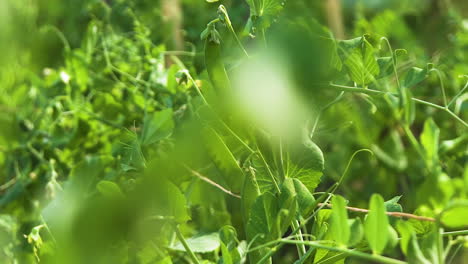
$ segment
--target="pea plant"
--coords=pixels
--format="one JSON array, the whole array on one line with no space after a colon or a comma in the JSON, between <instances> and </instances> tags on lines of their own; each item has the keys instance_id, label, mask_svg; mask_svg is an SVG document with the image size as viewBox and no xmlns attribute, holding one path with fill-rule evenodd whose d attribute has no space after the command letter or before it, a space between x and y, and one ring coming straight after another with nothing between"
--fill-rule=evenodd
<instances>
[{"instance_id":1,"label":"pea plant","mask_svg":"<svg viewBox=\"0 0 468 264\"><path fill-rule=\"evenodd\" d=\"M397 258L388 257L398 246L408 263L444 263L452 261L455 251L451 247L461 247L464 242L463 236L468 231L461 229L467 224L459 218L464 214L466 202L462 200L450 202L448 206L436 213L426 216L404 213L397 196L385 202L380 194L372 194L368 209L349 207L345 198L336 194L355 155L365 152L373 154L372 150L360 149L353 154L340 178L324 192L314 193L324 169L324 155L318 146L312 141L313 131L308 131L300 144L299 159L295 159L293 152L284 153L288 147L279 142L279 148L265 149L256 142L253 148L247 143L265 139L254 138L244 139L235 133L221 117L217 126L209 128L215 141L208 146L218 167L225 172L226 182L232 191L241 191L239 196L204 178L200 178L241 201L242 207L242 217L246 240L241 242L237 239L236 228L229 226L222 228L220 232L221 262L226 263L242 263L247 256L250 263L271 263L274 255L287 245L296 245L298 258L294 263L338 263L347 258L355 258L380 263L407 263ZM355 84L350 86L331 81L327 86L342 92L337 98L320 111L324 111L329 107L338 102L345 93L357 93L374 97L382 97L391 108L414 149L423 161L434 181L443 173L437 157L439 128L430 118L426 122L419 142L410 127L415 118L415 104L421 104L444 112L465 130L468 124L450 109L465 91L467 85L448 101L440 71L429 63L424 69L415 67L403 74L406 78L399 80L398 59L408 52L401 49L393 50L387 38L374 39L370 34L349 40L329 39L333 46L334 57L331 66L346 76L347 81ZM234 31L226 8L221 5L218 10L219 17L209 22L201 38L205 40L205 63L210 82L219 98L228 96L232 88L220 50L224 41L215 27L225 27L247 61L251 57ZM265 42L268 28L281 10L283 3L272 1L247 1L250 6L250 17L246 27L250 34L257 34ZM424 81L431 72L439 78L443 105L439 105L413 97L410 88ZM236 152L222 139L232 137L249 156L241 165L236 160ZM393 75L395 88L380 90L379 80ZM196 263L200 263L187 243L182 240L185 249ZM238 181L230 183L230 171L236 179L245 179L242 188ZM217 111L200 93L204 105L212 110ZM274 145L272 137L267 144ZM314 128L319 120L317 116ZM379 55L386 52L386 56Z\"/></svg>"},{"instance_id":2,"label":"pea plant","mask_svg":"<svg viewBox=\"0 0 468 264\"><path fill-rule=\"evenodd\" d=\"M25 79L0 102L14 117L0 114L0 126L7 128L0 138L0 179L5 181L0 187L0 263L220 263L225 264L300 263L462 263L468 243L468 187L466 106L468 79L463 75L453 82L451 71L435 63L417 61L410 50L392 48L393 39L371 31L377 22L360 23L370 30L349 39L336 39L332 32L311 17L303 1L245 0L248 16L237 15L217 1L206 1L211 9L218 7L190 51L167 50L165 45L154 45L154 33L131 8L121 1L111 7L105 2L91 5L95 13L83 34L82 42L75 49L56 27L45 27L40 32L59 38L64 48L62 66L47 68L40 74L24 73ZM466 82L461 89L448 84ZM29 105L15 110L14 105ZM386 13L384 18L398 20Z\"/></svg>"}]
</instances>

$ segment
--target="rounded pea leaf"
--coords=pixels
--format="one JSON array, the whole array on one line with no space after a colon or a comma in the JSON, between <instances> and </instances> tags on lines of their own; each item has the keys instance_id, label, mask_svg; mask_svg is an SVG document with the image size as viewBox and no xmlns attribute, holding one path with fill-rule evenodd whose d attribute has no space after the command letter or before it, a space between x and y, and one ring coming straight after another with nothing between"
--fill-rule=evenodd
<instances>
[{"instance_id":1,"label":"rounded pea leaf","mask_svg":"<svg viewBox=\"0 0 468 264\"><path fill-rule=\"evenodd\" d=\"M332 204L331 227L331 232L333 237L336 242L343 246L346 246L350 237L350 228L348 222L348 215L346 209L346 200L341 196L337 195L333 197Z\"/></svg>"},{"instance_id":2,"label":"rounded pea leaf","mask_svg":"<svg viewBox=\"0 0 468 264\"><path fill-rule=\"evenodd\" d=\"M190 249L194 252L200 253L211 252L219 248L220 246L220 241L219 236L217 232L213 233L196 235L187 239L186 240L186 241ZM178 242L169 248L179 251L185 251L185 249L181 242Z\"/></svg>"},{"instance_id":3,"label":"rounded pea leaf","mask_svg":"<svg viewBox=\"0 0 468 264\"><path fill-rule=\"evenodd\" d=\"M451 228L463 228L468 227L468 200L459 200L461 201L456 201L452 203L441 213L440 218L440 219L444 226Z\"/></svg>"},{"instance_id":4,"label":"rounded pea leaf","mask_svg":"<svg viewBox=\"0 0 468 264\"><path fill-rule=\"evenodd\" d=\"M365 235L370 247L374 254L378 254L382 253L386 246L389 239L388 228L388 218L386 214L386 210L383 198L379 194L375 194L371 196L370 206L370 210L365 222L364 226L365 230Z\"/></svg>"},{"instance_id":5,"label":"rounded pea leaf","mask_svg":"<svg viewBox=\"0 0 468 264\"><path fill-rule=\"evenodd\" d=\"M414 67L410 69L406 75L404 82L404 86L407 88L409 88L419 83L425 79L427 75L427 71L426 69L422 69L417 67Z\"/></svg>"},{"instance_id":6,"label":"rounded pea leaf","mask_svg":"<svg viewBox=\"0 0 468 264\"><path fill-rule=\"evenodd\" d=\"M104 196L108 198L124 198L124 194L122 192L119 186L115 183L110 181L103 180L99 182L96 187L99 192Z\"/></svg>"}]
</instances>

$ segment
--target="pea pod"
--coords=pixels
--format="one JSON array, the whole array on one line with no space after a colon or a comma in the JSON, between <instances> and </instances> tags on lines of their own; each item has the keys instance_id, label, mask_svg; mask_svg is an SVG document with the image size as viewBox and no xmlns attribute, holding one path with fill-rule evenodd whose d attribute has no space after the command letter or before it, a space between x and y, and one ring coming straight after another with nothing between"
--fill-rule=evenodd
<instances>
[{"instance_id":1,"label":"pea pod","mask_svg":"<svg viewBox=\"0 0 468 264\"><path fill-rule=\"evenodd\" d=\"M202 36L205 40L205 64L211 84L213 85L215 91L220 95L226 95L231 89L230 81L224 66L221 55L221 38L214 25L215 21L209 23L207 28L202 34Z\"/></svg>"}]
</instances>

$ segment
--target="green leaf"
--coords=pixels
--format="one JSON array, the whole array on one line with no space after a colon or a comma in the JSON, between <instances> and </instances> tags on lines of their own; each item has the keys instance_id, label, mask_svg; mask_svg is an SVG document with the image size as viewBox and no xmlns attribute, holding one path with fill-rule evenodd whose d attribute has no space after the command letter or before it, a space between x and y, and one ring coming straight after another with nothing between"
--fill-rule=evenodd
<instances>
[{"instance_id":1,"label":"green leaf","mask_svg":"<svg viewBox=\"0 0 468 264\"><path fill-rule=\"evenodd\" d=\"M290 151L290 158L286 173L288 177L295 178L299 179L307 188L312 193L320 182L320 178L324 169L324 159L323 154L320 148L313 142L310 139L306 138L300 146L298 146Z\"/></svg>"},{"instance_id":2,"label":"green leaf","mask_svg":"<svg viewBox=\"0 0 468 264\"><path fill-rule=\"evenodd\" d=\"M387 226L388 232L388 237L389 237L385 250L387 252L391 252L398 243L398 234L394 228L390 225Z\"/></svg>"},{"instance_id":3,"label":"green leaf","mask_svg":"<svg viewBox=\"0 0 468 264\"><path fill-rule=\"evenodd\" d=\"M375 80L375 76L376 76L380 73L379 66L374 56L374 49L370 43L364 38L363 39L362 44L358 47L353 49L347 58L344 63L346 66L351 79L356 83L360 85L365 86Z\"/></svg>"},{"instance_id":4,"label":"green leaf","mask_svg":"<svg viewBox=\"0 0 468 264\"><path fill-rule=\"evenodd\" d=\"M410 125L414 122L415 116L415 101L412 100L412 96L413 98L411 91L407 88L403 88L403 101L402 101L404 108L404 119L406 123L406 124Z\"/></svg>"},{"instance_id":5,"label":"green leaf","mask_svg":"<svg viewBox=\"0 0 468 264\"><path fill-rule=\"evenodd\" d=\"M177 92L178 82L176 76L179 70L179 67L176 65L178 64L175 64L171 65L167 73L167 85L166 83L167 90L174 94Z\"/></svg>"},{"instance_id":6,"label":"green leaf","mask_svg":"<svg viewBox=\"0 0 468 264\"><path fill-rule=\"evenodd\" d=\"M439 261L439 257L438 248L439 239L442 239L438 230L438 229L433 227L430 233L423 236L420 240L421 251L425 257L430 263L435 264L444 264Z\"/></svg>"},{"instance_id":7,"label":"green leaf","mask_svg":"<svg viewBox=\"0 0 468 264\"><path fill-rule=\"evenodd\" d=\"M376 79L378 79L386 77L392 74L393 74L393 61L392 57L380 57L376 59L379 66L380 72L378 76L376 76Z\"/></svg>"},{"instance_id":8,"label":"green leaf","mask_svg":"<svg viewBox=\"0 0 468 264\"><path fill-rule=\"evenodd\" d=\"M237 234L235 228L231 226L225 226L220 229L218 233L221 241L221 249L223 264L227 264L229 263L236 264L242 262L242 243L244 242L239 242L237 238Z\"/></svg>"},{"instance_id":9,"label":"green leaf","mask_svg":"<svg viewBox=\"0 0 468 264\"><path fill-rule=\"evenodd\" d=\"M458 200L450 203L443 211L440 216L440 220L444 226L455 229L468 228L468 200Z\"/></svg>"},{"instance_id":10,"label":"green leaf","mask_svg":"<svg viewBox=\"0 0 468 264\"><path fill-rule=\"evenodd\" d=\"M209 152L212 159L218 168L223 172L222 174L230 190L236 193L240 193L244 179L244 175L236 159L228 147L225 142L221 137L215 130L211 128L207 128L204 132L204 140Z\"/></svg>"},{"instance_id":11,"label":"green leaf","mask_svg":"<svg viewBox=\"0 0 468 264\"><path fill-rule=\"evenodd\" d=\"M405 77L403 85L407 88L409 88L419 83L425 79L427 75L427 69L423 69L416 67L412 67L408 72Z\"/></svg>"},{"instance_id":12,"label":"green leaf","mask_svg":"<svg viewBox=\"0 0 468 264\"><path fill-rule=\"evenodd\" d=\"M338 43L337 47L338 49L338 53L342 60L345 61L352 52L354 49L358 48L362 45L363 37L359 37L355 38L347 40L340 40L336 43Z\"/></svg>"},{"instance_id":13,"label":"green leaf","mask_svg":"<svg viewBox=\"0 0 468 264\"><path fill-rule=\"evenodd\" d=\"M250 168L250 173L247 173L245 179L244 177L244 182L241 194L242 213L244 225L247 226L248 221L250 218L250 210L259 195L261 194L255 177L255 173L252 168L251 170Z\"/></svg>"},{"instance_id":14,"label":"green leaf","mask_svg":"<svg viewBox=\"0 0 468 264\"><path fill-rule=\"evenodd\" d=\"M237 233L235 228L231 226L224 226L218 231L220 239L229 249L230 250L235 247L235 246L237 243Z\"/></svg>"},{"instance_id":15,"label":"green leaf","mask_svg":"<svg viewBox=\"0 0 468 264\"><path fill-rule=\"evenodd\" d=\"M385 248L387 244L389 237L388 230L387 226L389 225L383 198L379 194L375 194L371 196L370 205L370 210L364 224L365 230L365 235L370 247L374 254L381 254Z\"/></svg>"},{"instance_id":16,"label":"green leaf","mask_svg":"<svg viewBox=\"0 0 468 264\"><path fill-rule=\"evenodd\" d=\"M225 244L221 242L221 246L222 262L224 264L233 264L233 262L232 257L230 252Z\"/></svg>"},{"instance_id":17,"label":"green leaf","mask_svg":"<svg viewBox=\"0 0 468 264\"><path fill-rule=\"evenodd\" d=\"M69 177L69 182L65 185L68 185L72 187L74 191L75 191L81 195L85 194L89 191L91 191L91 188L95 186L94 184L99 178L104 176L104 171L108 162L110 161L110 157L94 156L88 156L82 161L77 164L72 170Z\"/></svg>"},{"instance_id":18,"label":"green leaf","mask_svg":"<svg viewBox=\"0 0 468 264\"><path fill-rule=\"evenodd\" d=\"M315 208L313 207L315 200L315 199L312 194L307 188L301 181L297 179L293 179L295 191L296 191L297 197L296 196L298 207L298 213L301 217L305 218L309 216L309 215Z\"/></svg>"},{"instance_id":19,"label":"green leaf","mask_svg":"<svg viewBox=\"0 0 468 264\"><path fill-rule=\"evenodd\" d=\"M190 249L194 252L201 253L205 253L214 251L220 247L220 240L217 232L213 232L215 233L203 234L197 235L186 239L186 241ZM177 243L169 247L171 248L171 249L179 251L184 251L185 253L185 249L184 247L180 241L177 242Z\"/></svg>"},{"instance_id":20,"label":"green leaf","mask_svg":"<svg viewBox=\"0 0 468 264\"><path fill-rule=\"evenodd\" d=\"M258 189L260 194L262 194L266 192L273 192L275 189L275 185L270 174L270 172L263 161L259 155L255 155L252 159L252 163L253 167L252 171L256 186ZM278 181L277 177L273 176L277 182Z\"/></svg>"},{"instance_id":21,"label":"green leaf","mask_svg":"<svg viewBox=\"0 0 468 264\"><path fill-rule=\"evenodd\" d=\"M246 231L249 241L258 235L261 236L256 239L257 243L264 243L276 238L277 238L278 234L277 230L276 221L279 211L277 205L276 198L272 193L267 192L258 197L255 201L250 211L250 215L249 219L247 223Z\"/></svg>"},{"instance_id":22,"label":"green leaf","mask_svg":"<svg viewBox=\"0 0 468 264\"><path fill-rule=\"evenodd\" d=\"M362 240L364 236L364 231L362 223L361 218L357 217L353 219L351 219L348 221L350 228L350 237L348 241L348 245L350 246L354 246L360 243Z\"/></svg>"},{"instance_id":23,"label":"green leaf","mask_svg":"<svg viewBox=\"0 0 468 264\"><path fill-rule=\"evenodd\" d=\"M371 146L371 149L374 153L379 159L381 161L386 165L390 167L399 171L403 171L407 168L408 162L406 154L404 145L400 135L397 131L391 131L389 136L382 140L379 145L376 144Z\"/></svg>"},{"instance_id":24,"label":"green leaf","mask_svg":"<svg viewBox=\"0 0 468 264\"><path fill-rule=\"evenodd\" d=\"M431 262L427 260L424 256L418 243L416 235L413 233L409 241L407 255L408 263L421 264L431 264Z\"/></svg>"},{"instance_id":25,"label":"green leaf","mask_svg":"<svg viewBox=\"0 0 468 264\"><path fill-rule=\"evenodd\" d=\"M167 109L151 114L147 115L144 120L142 132L140 137L140 141L141 145L146 146L157 142L162 139L169 137L171 135L174 128L173 113L173 109Z\"/></svg>"},{"instance_id":26,"label":"green leaf","mask_svg":"<svg viewBox=\"0 0 468 264\"><path fill-rule=\"evenodd\" d=\"M335 241L341 246L346 247L347 244L350 238L350 228L348 224L348 216L346 208L346 200L342 197L338 195L335 195L332 201L331 229L332 236Z\"/></svg>"},{"instance_id":27,"label":"green leaf","mask_svg":"<svg viewBox=\"0 0 468 264\"><path fill-rule=\"evenodd\" d=\"M253 21L259 20L259 25L264 29L269 27L273 21L273 19L282 11L283 7L284 0L246 0L250 8L250 16Z\"/></svg>"},{"instance_id":28,"label":"green leaf","mask_svg":"<svg viewBox=\"0 0 468 264\"><path fill-rule=\"evenodd\" d=\"M280 188L281 192L279 196L278 202L280 213L278 216L278 222L279 230L280 234L283 234L291 223L295 216L296 215L297 205L296 199L297 195L293 179L287 178L283 183Z\"/></svg>"},{"instance_id":29,"label":"green leaf","mask_svg":"<svg viewBox=\"0 0 468 264\"><path fill-rule=\"evenodd\" d=\"M153 187L155 195L154 199L155 207L155 214L160 216L172 218L179 223L184 223L190 219L186 207L186 201L185 197L179 189L174 184L167 180L162 179Z\"/></svg>"},{"instance_id":30,"label":"green leaf","mask_svg":"<svg viewBox=\"0 0 468 264\"><path fill-rule=\"evenodd\" d=\"M124 195L121 190L119 186L115 183L110 181L103 180L99 182L96 187L99 192L105 197L110 198L115 198L119 199L124 198Z\"/></svg>"},{"instance_id":31,"label":"green leaf","mask_svg":"<svg viewBox=\"0 0 468 264\"><path fill-rule=\"evenodd\" d=\"M409 223L416 234L420 235L429 233L432 230L433 224L427 221L420 221L416 219L409 219L407 222ZM423 205L416 209L414 212L415 215L430 217L433 217L433 210L428 207L427 205Z\"/></svg>"},{"instance_id":32,"label":"green leaf","mask_svg":"<svg viewBox=\"0 0 468 264\"><path fill-rule=\"evenodd\" d=\"M439 159L438 157L439 139L440 130L432 119L431 117L425 121L423 131L420 136L420 141L423 148L425 152L426 161L431 168L434 168L434 166L438 165Z\"/></svg>"},{"instance_id":33,"label":"green leaf","mask_svg":"<svg viewBox=\"0 0 468 264\"><path fill-rule=\"evenodd\" d=\"M408 246L411 238L414 232L413 228L412 227L408 222L401 220L400 219L397 223L397 229L400 234L401 239L400 242L400 247L403 253L406 255L408 251Z\"/></svg>"},{"instance_id":34,"label":"green leaf","mask_svg":"<svg viewBox=\"0 0 468 264\"><path fill-rule=\"evenodd\" d=\"M402 206L398 203L402 196L400 195L401 196L396 196L389 200L384 202L385 207L387 212L401 212L403 211Z\"/></svg>"}]
</instances>

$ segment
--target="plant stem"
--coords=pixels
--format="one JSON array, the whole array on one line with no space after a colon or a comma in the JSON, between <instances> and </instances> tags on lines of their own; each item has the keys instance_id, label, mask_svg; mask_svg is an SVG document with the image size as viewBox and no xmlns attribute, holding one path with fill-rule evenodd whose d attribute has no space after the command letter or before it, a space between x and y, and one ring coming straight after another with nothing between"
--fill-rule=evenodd
<instances>
[{"instance_id":1,"label":"plant stem","mask_svg":"<svg viewBox=\"0 0 468 264\"><path fill-rule=\"evenodd\" d=\"M420 156L421 156L424 160L425 156L424 152L416 138L411 130L407 124L403 125L403 128L409 139L412 145Z\"/></svg>"},{"instance_id":2,"label":"plant stem","mask_svg":"<svg viewBox=\"0 0 468 264\"><path fill-rule=\"evenodd\" d=\"M436 221L434 218L421 216L416 215L407 213L399 212L386 212L387 215L395 217L402 217L409 218L417 220L424 221L434 222ZM369 210L355 207L346 206L345 208L350 211L356 212L367 213L369 212ZM332 205L330 204L325 204L326 207L330 207L331 209ZM318 204L321 205L322 203Z\"/></svg>"},{"instance_id":3,"label":"plant stem","mask_svg":"<svg viewBox=\"0 0 468 264\"><path fill-rule=\"evenodd\" d=\"M281 240L275 240L277 241L270 242L251 250L251 251L271 245L278 243L280 244L271 249L262 259L257 262L257 264L262 264L278 251L281 247L285 245L284 243L281 243ZM318 204L322 202L327 204L331 197L333 192L337 189L338 185L339 184L335 183L327 189L325 193L323 194L318 198L317 199L315 203ZM295 235L299 231L301 227L306 225L310 220L314 218L317 213L325 206L323 205L322 205L310 216L305 220L301 222L300 226L299 227L294 229L291 233L291 235ZM329 196L326 198L324 197ZM314 207L316 206L315 204Z\"/></svg>"},{"instance_id":4,"label":"plant stem","mask_svg":"<svg viewBox=\"0 0 468 264\"><path fill-rule=\"evenodd\" d=\"M395 54L388 39L386 37L382 37L381 40L381 41L383 40L386 44L389 50L390 50L392 61L393 71L395 76L398 89L399 96L401 100L400 101L400 108L402 105L402 103L404 99L402 86L401 85L400 83L396 65L397 65L396 55Z\"/></svg>"},{"instance_id":5,"label":"plant stem","mask_svg":"<svg viewBox=\"0 0 468 264\"><path fill-rule=\"evenodd\" d=\"M376 90L363 88L361 87L354 87L342 85L335 84L331 83L330 87L343 91L351 92L355 92L367 94L372 95L380 95L378 96L390 95L398 97L398 95L393 93ZM466 127L468 127L468 123L467 123L446 107L429 102L419 99L415 98L411 98L411 100L417 103L432 107L443 111L448 113L450 115L456 120L462 124Z\"/></svg>"},{"instance_id":6,"label":"plant stem","mask_svg":"<svg viewBox=\"0 0 468 264\"><path fill-rule=\"evenodd\" d=\"M349 256L353 256L359 258L364 259L375 262L387 264L404 264L408 262L406 262L390 258L378 255L366 253L345 248L340 248L328 246L321 244L317 242L308 241L302 242L294 240L282 239L281 242L287 244L302 244L321 249L348 254Z\"/></svg>"},{"instance_id":7,"label":"plant stem","mask_svg":"<svg viewBox=\"0 0 468 264\"><path fill-rule=\"evenodd\" d=\"M186 165L183 166L195 176L209 184L217 188L227 194L239 199L241 199L241 196L232 192L231 191L224 188L224 187L208 178L204 176L198 172L192 169Z\"/></svg>"},{"instance_id":8,"label":"plant stem","mask_svg":"<svg viewBox=\"0 0 468 264\"><path fill-rule=\"evenodd\" d=\"M446 108L448 105L447 100L445 92L444 83L443 85L442 75L440 71L438 69L434 68L428 71L431 72L435 71L439 79L441 91L442 93L444 105Z\"/></svg>"},{"instance_id":9,"label":"plant stem","mask_svg":"<svg viewBox=\"0 0 468 264\"><path fill-rule=\"evenodd\" d=\"M353 154L349 160L347 164L343 173L337 183L338 185L341 184L345 176L346 175L353 160L356 155L361 152L369 152L372 156L373 154L373 152L371 150L367 149L361 149L357 151L353 153Z\"/></svg>"},{"instance_id":10,"label":"plant stem","mask_svg":"<svg viewBox=\"0 0 468 264\"><path fill-rule=\"evenodd\" d=\"M440 226L440 222L437 222L437 243L436 241L437 249L438 263L444 263L444 250L443 239L443 235L442 237L443 230Z\"/></svg>"},{"instance_id":11,"label":"plant stem","mask_svg":"<svg viewBox=\"0 0 468 264\"><path fill-rule=\"evenodd\" d=\"M179 239L187 253L188 253L190 257L195 264L200 264L199 260L197 258L194 253L190 248L182 234L179 229L178 225L175 225L175 230L177 238Z\"/></svg>"},{"instance_id":12,"label":"plant stem","mask_svg":"<svg viewBox=\"0 0 468 264\"><path fill-rule=\"evenodd\" d=\"M293 229L298 229L298 235L299 233L298 240L299 241L304 242L302 235L302 230L301 232L300 226L298 220L293 220L291 223ZM298 254L300 258L305 254L306 254L306 249L304 244L300 245L301 244L296 244L297 248Z\"/></svg>"},{"instance_id":13,"label":"plant stem","mask_svg":"<svg viewBox=\"0 0 468 264\"><path fill-rule=\"evenodd\" d=\"M447 107L448 107L456 101L465 91L468 87L468 81L463 88L456 94L448 104Z\"/></svg>"},{"instance_id":14,"label":"plant stem","mask_svg":"<svg viewBox=\"0 0 468 264\"><path fill-rule=\"evenodd\" d=\"M446 232L442 233L442 236L453 236L464 235L468 235L468 230L458 230L460 231L456 231Z\"/></svg>"},{"instance_id":15,"label":"plant stem","mask_svg":"<svg viewBox=\"0 0 468 264\"><path fill-rule=\"evenodd\" d=\"M233 27L228 14L227 9L223 6L225 5L220 5L218 9L218 12L221 12L224 18L224 21L226 25L229 29L239 47L247 58L249 58L250 57L248 53L243 45L239 39Z\"/></svg>"},{"instance_id":16,"label":"plant stem","mask_svg":"<svg viewBox=\"0 0 468 264\"><path fill-rule=\"evenodd\" d=\"M454 261L453 260L457 254L459 250L463 247L463 243L459 243L459 244L455 249L452 254L452 255L448 260L447 258L446 264L450 264Z\"/></svg>"}]
</instances>

